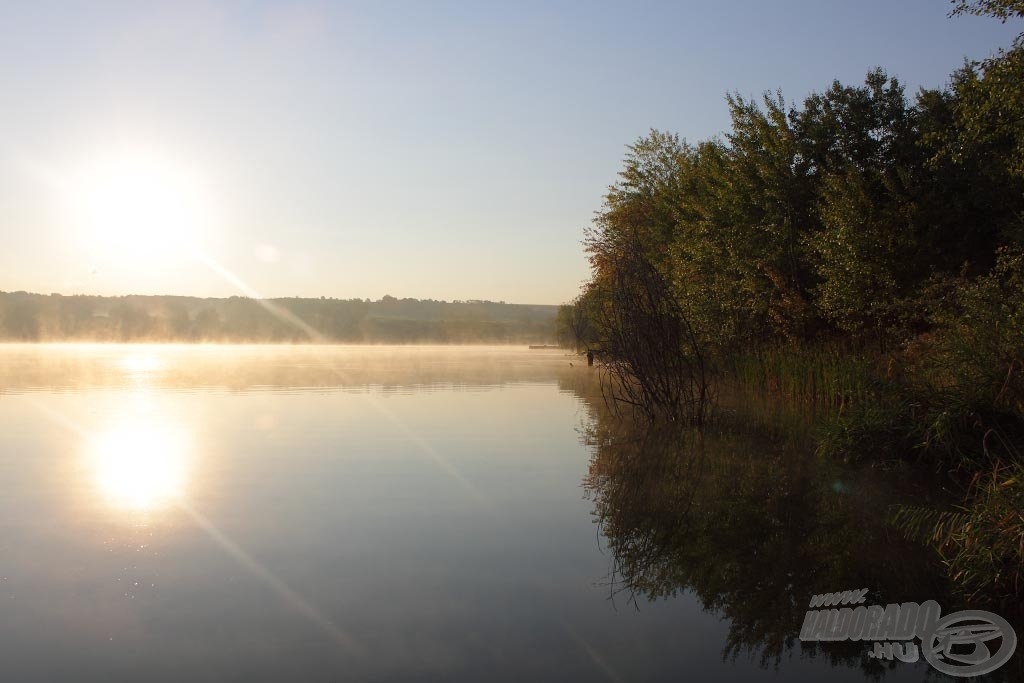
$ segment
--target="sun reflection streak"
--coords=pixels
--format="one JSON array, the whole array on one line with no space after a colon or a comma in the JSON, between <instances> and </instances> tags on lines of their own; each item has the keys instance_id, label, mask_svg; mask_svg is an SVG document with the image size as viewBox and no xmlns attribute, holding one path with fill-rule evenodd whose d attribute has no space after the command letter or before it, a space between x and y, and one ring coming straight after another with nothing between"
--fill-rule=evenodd
<instances>
[{"instance_id":1,"label":"sun reflection streak","mask_svg":"<svg viewBox=\"0 0 1024 683\"><path fill-rule=\"evenodd\" d=\"M262 581L293 609L324 631L334 642L355 654L362 654L365 649L347 633L341 629L337 625L275 574L255 559L204 516L187 504L183 503L179 506L193 521L200 528L246 571Z\"/></svg>"}]
</instances>

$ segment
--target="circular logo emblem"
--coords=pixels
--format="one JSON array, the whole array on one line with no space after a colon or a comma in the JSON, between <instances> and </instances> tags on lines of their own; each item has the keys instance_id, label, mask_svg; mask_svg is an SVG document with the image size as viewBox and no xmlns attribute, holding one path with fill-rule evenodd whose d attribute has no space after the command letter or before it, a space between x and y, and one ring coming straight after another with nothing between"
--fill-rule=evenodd
<instances>
[{"instance_id":1,"label":"circular logo emblem","mask_svg":"<svg viewBox=\"0 0 1024 683\"><path fill-rule=\"evenodd\" d=\"M1013 655L1016 645L1016 635L1010 624L1003 618L990 612L978 610L966 610L949 614L937 621L931 632L921 634L924 658L938 671L954 676L971 677L991 672L1007 661ZM993 653L989 643L999 638L1001 642Z\"/></svg>"}]
</instances>

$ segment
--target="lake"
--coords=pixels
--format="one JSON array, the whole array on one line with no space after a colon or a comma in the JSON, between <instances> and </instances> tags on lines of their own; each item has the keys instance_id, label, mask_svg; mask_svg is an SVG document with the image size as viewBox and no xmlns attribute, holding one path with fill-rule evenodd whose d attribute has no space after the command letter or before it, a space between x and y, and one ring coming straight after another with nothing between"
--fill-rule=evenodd
<instances>
[{"instance_id":1,"label":"lake","mask_svg":"<svg viewBox=\"0 0 1024 683\"><path fill-rule=\"evenodd\" d=\"M614 418L602 401L595 371L562 351L501 347L409 347L76 345L0 346L0 670L5 681L664 680L923 681L930 666L870 660L863 642L802 646L796 637L813 593L870 587L873 602L944 599L946 588L931 556L883 524L884 510L897 496L928 496L892 474L824 464L770 430L651 431Z\"/></svg>"}]
</instances>

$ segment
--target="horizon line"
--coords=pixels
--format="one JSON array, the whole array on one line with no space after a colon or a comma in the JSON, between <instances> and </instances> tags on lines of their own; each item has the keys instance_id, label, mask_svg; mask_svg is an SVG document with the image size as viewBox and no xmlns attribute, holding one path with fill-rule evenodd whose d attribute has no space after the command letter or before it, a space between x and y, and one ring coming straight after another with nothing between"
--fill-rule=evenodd
<instances>
[{"instance_id":1,"label":"horizon line","mask_svg":"<svg viewBox=\"0 0 1024 683\"><path fill-rule=\"evenodd\" d=\"M452 304L491 304L500 305L557 307L569 303L529 303L484 299L443 299L404 297L385 294L376 299L355 296L349 297L330 296L326 295L312 296L289 295L285 296L251 296L243 294L237 294L214 296L206 296L187 294L171 294L167 293L155 294L136 293L114 294L74 293L52 292L48 293L24 290L12 290L0 289L0 295L19 294L46 297L83 297L106 298L146 297L182 298L203 300L236 298L269 301L287 299L350 301L360 301L372 303L383 303L386 296L398 301L410 301Z\"/></svg>"}]
</instances>

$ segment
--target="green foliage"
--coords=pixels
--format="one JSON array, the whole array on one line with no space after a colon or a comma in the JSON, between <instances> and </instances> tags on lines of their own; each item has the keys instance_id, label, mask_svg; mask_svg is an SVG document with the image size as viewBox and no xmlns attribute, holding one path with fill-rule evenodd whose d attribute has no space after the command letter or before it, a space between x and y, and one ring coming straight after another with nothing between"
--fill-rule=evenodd
<instances>
[{"instance_id":1,"label":"green foliage","mask_svg":"<svg viewBox=\"0 0 1024 683\"><path fill-rule=\"evenodd\" d=\"M563 347L568 348L578 349L579 344L574 330L574 319L576 315L575 304L563 304L558 307L555 320L555 334L558 344Z\"/></svg>"},{"instance_id":2,"label":"green foliage","mask_svg":"<svg viewBox=\"0 0 1024 683\"><path fill-rule=\"evenodd\" d=\"M876 400L853 404L848 411L824 420L818 430L817 454L827 457L838 458L848 462L877 462L890 463L898 461L913 452L915 431L912 424L907 418L911 411L908 404L892 397L885 397L889 400Z\"/></svg>"},{"instance_id":3,"label":"green foliage","mask_svg":"<svg viewBox=\"0 0 1024 683\"><path fill-rule=\"evenodd\" d=\"M993 455L982 448L983 439L991 431L1010 441L1024 437L1024 277L1024 251L1004 249L999 252L996 266L991 273L956 284L933 316L937 326L934 333L920 342L918 351L922 357L915 368L914 388L922 408L917 424L921 425L920 445L955 466L966 463L971 470L991 465Z\"/></svg>"},{"instance_id":4,"label":"green foliage","mask_svg":"<svg viewBox=\"0 0 1024 683\"><path fill-rule=\"evenodd\" d=\"M806 304L808 269L801 252L800 235L810 228L812 190L806 166L799 163L799 138L786 113L783 95L763 96L763 107L737 96L727 97L733 128L726 136L729 144L726 153L727 164L723 178L729 197L730 215L719 235L727 240L744 291L761 305L768 324L788 339L806 337L809 310Z\"/></svg>"},{"instance_id":5,"label":"green foliage","mask_svg":"<svg viewBox=\"0 0 1024 683\"><path fill-rule=\"evenodd\" d=\"M822 230L808 240L815 255L820 283L817 289L817 302L822 315L842 330L855 333L879 327L890 320L889 309L901 294L899 272L912 243L907 233L899 228L899 220L893 220L892 208L873 198L871 184L863 173L853 170L828 177L823 184L821 195Z\"/></svg>"},{"instance_id":6,"label":"green foliage","mask_svg":"<svg viewBox=\"0 0 1024 683\"><path fill-rule=\"evenodd\" d=\"M722 139L690 145L673 135L654 130L631 146L619 182L610 188L586 243L597 284L611 272L615 257L636 233L648 259L668 282L700 341L716 354L778 341L796 343L847 336L884 345L902 342L928 323L917 313L923 290L934 277L983 272L992 265L994 250L1021 234L1024 186L1015 176L1007 149L969 138L964 125L965 85L973 71L961 77L953 91L923 91L910 103L900 82L876 68L859 88L834 83L827 91L807 97L801 109L787 109L782 95L765 95L759 103L736 96L726 98L733 124Z\"/></svg>"},{"instance_id":7,"label":"green foliage","mask_svg":"<svg viewBox=\"0 0 1024 683\"><path fill-rule=\"evenodd\" d=\"M817 453L850 461L904 463L963 479L1022 458L1016 445L1024 439L1024 39L1019 36L1012 47L953 73L948 88L922 90L909 99L901 83L878 68L869 72L861 86L834 84L791 107L778 92L752 101L734 94L726 98L732 125L722 136L692 145L669 133L654 131L631 145L619 181L611 187L586 242L594 275L584 290L599 323L598 343L605 366L625 369L619 380L626 386L645 386L653 368L681 367L692 378L691 358L729 390L776 398L817 413ZM954 576L966 587L1010 575L1000 562L1021 561L1020 524L1006 516L1021 507L1019 474L977 491L963 513L930 520L958 537L947 559ZM1022 0L956 0L952 14L990 15L1003 20L1024 17Z\"/></svg>"},{"instance_id":8,"label":"green foliage","mask_svg":"<svg viewBox=\"0 0 1024 683\"><path fill-rule=\"evenodd\" d=\"M601 335L600 328L600 313L597 309L597 301L593 292L584 292L572 303L559 306L555 321L555 334L559 344L564 347L573 349L578 352L589 351L599 347Z\"/></svg>"},{"instance_id":9,"label":"green foliage","mask_svg":"<svg viewBox=\"0 0 1024 683\"><path fill-rule=\"evenodd\" d=\"M938 388L949 389L970 396L973 403L1024 416L1024 250L1004 248L999 251L996 265L991 273L961 284L953 293L951 305L941 308L935 317L941 328L941 333L935 346L935 360L931 363L930 378Z\"/></svg>"},{"instance_id":10,"label":"green foliage","mask_svg":"<svg viewBox=\"0 0 1024 683\"><path fill-rule=\"evenodd\" d=\"M1024 465L1018 462L1008 465L997 465L984 477L976 477L964 505L952 510L944 510L911 506L898 506L892 516L892 523L909 537L935 546L954 581L970 600L1012 601L1024 593Z\"/></svg>"},{"instance_id":11,"label":"green foliage","mask_svg":"<svg viewBox=\"0 0 1024 683\"><path fill-rule=\"evenodd\" d=\"M1016 17L1024 17L1024 0L951 0L955 6L952 15L967 14L978 16L990 16L998 18L1004 22L1008 19Z\"/></svg>"},{"instance_id":12,"label":"green foliage","mask_svg":"<svg viewBox=\"0 0 1024 683\"><path fill-rule=\"evenodd\" d=\"M730 357L728 377L730 383L746 391L800 405L815 412L838 413L848 410L851 405L868 402L877 396L878 389L885 384L876 369L876 362L863 352L833 344L809 348L797 348L774 346Z\"/></svg>"},{"instance_id":13,"label":"green foliage","mask_svg":"<svg viewBox=\"0 0 1024 683\"><path fill-rule=\"evenodd\" d=\"M960 127L958 144L962 149L980 146L1005 159L1009 169L1018 178L1024 178L1024 33L1017 36L1011 49L1000 49L996 55L983 61L970 64L954 76L954 89L957 95L956 116ZM1011 18L1024 18L1024 3L1020 0L957 0L952 14L968 14L997 17L1004 22Z\"/></svg>"},{"instance_id":14,"label":"green foliage","mask_svg":"<svg viewBox=\"0 0 1024 683\"><path fill-rule=\"evenodd\" d=\"M902 374L884 377L876 364L873 381L858 383L865 390L843 410L825 420L822 426L819 453L855 460L862 459L894 460L902 457L927 462L934 468L972 472L991 467L994 461L1018 456L1001 446L1024 438L1024 251L1002 249L992 272L974 279L958 279L949 284L933 306L932 330L890 360L903 366Z\"/></svg>"}]
</instances>

